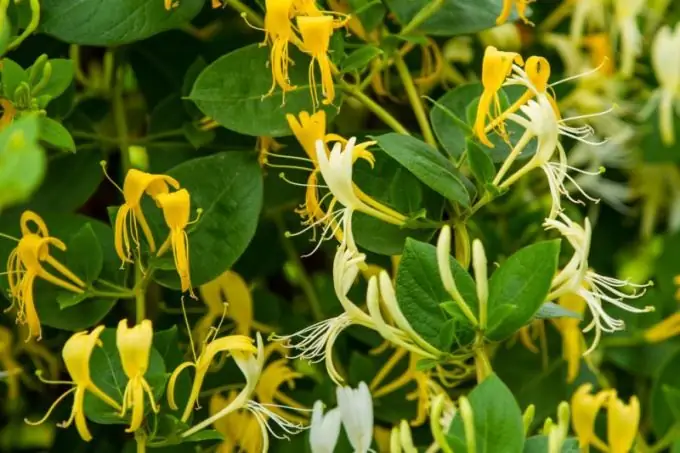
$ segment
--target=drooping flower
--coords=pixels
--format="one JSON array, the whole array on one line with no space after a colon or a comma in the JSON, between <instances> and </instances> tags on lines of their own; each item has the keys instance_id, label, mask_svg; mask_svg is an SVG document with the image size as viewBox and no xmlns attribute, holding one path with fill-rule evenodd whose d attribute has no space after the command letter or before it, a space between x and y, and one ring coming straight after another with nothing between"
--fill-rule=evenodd
<instances>
[{"instance_id":1,"label":"drooping flower","mask_svg":"<svg viewBox=\"0 0 680 453\"><path fill-rule=\"evenodd\" d=\"M673 31L667 26L663 26L657 33L652 43L651 54L652 67L660 85L658 93L659 99L659 121L662 140L665 145L670 146L675 143L675 136L674 113L680 110L678 103L680 99L680 24L678 24Z\"/></svg>"},{"instance_id":2,"label":"drooping flower","mask_svg":"<svg viewBox=\"0 0 680 453\"><path fill-rule=\"evenodd\" d=\"M611 390L603 390L594 395L591 394L593 386L588 383L580 386L574 393L571 400L572 424L574 431L578 437L580 448L586 448L592 445L601 450L605 451L609 450L606 445L595 433L595 419L600 410L613 395Z\"/></svg>"},{"instance_id":3,"label":"drooping flower","mask_svg":"<svg viewBox=\"0 0 680 453\"><path fill-rule=\"evenodd\" d=\"M533 25L532 21L529 21L526 15L526 11L528 4L535 0L503 0L502 9L499 15L496 20L496 25L500 25L504 23L508 20L510 16L512 11L512 7L514 6L520 19L523 20L525 24Z\"/></svg>"},{"instance_id":4,"label":"drooping flower","mask_svg":"<svg viewBox=\"0 0 680 453\"><path fill-rule=\"evenodd\" d=\"M265 34L264 44L270 43L271 47L269 65L272 72L272 85L267 95L271 95L278 84L281 89L285 100L285 92L293 90L296 87L290 84L288 72L288 66L290 61L288 49L289 44L294 35L291 20L291 13L293 5L293 0L266 0L265 5L266 12L264 20Z\"/></svg>"},{"instance_id":5,"label":"drooping flower","mask_svg":"<svg viewBox=\"0 0 680 453\"><path fill-rule=\"evenodd\" d=\"M233 335L219 338L211 341L204 346L199 356L192 362L184 362L175 369L169 379L168 384L167 394L169 406L174 410L178 409L175 399L175 394L174 389L177 379L182 371L189 367L195 368L196 372L194 377L190 396L180 419L184 421L188 420L195 405L198 399L203 382L213 360L215 356L221 353L231 353L235 359L244 355L250 355L254 354L258 351L253 345L253 340L249 337L241 335ZM256 384L252 383L252 389L249 394L253 392Z\"/></svg>"},{"instance_id":6,"label":"drooping flower","mask_svg":"<svg viewBox=\"0 0 680 453\"><path fill-rule=\"evenodd\" d=\"M151 174L135 169L130 169L126 175L122 190L111 178L110 181L123 193L124 201L117 213L114 228L114 242L116 253L123 262L132 263L132 244L136 246L138 255L141 251L138 227L141 228L149 248L152 253L156 251L156 244L150 228L142 210L141 203L144 194L148 195L158 204L158 196L169 192L170 187L179 189L179 182L170 176L158 174ZM101 164L105 171L105 162Z\"/></svg>"},{"instance_id":7,"label":"drooping flower","mask_svg":"<svg viewBox=\"0 0 680 453\"><path fill-rule=\"evenodd\" d=\"M256 417L247 411L233 411L228 414L214 421L213 425L218 432L223 435L224 439L217 449L218 453L231 453L235 451L241 451L245 453L259 453L263 452L262 437L260 425ZM218 413L226 407L232 404L238 395L237 391L233 390L228 393L227 397L222 396L220 393L216 393L211 396L209 404L209 414L212 416Z\"/></svg>"},{"instance_id":8,"label":"drooping flower","mask_svg":"<svg viewBox=\"0 0 680 453\"><path fill-rule=\"evenodd\" d=\"M50 254L50 245L62 251L66 251L66 245L60 240L50 236L45 221L32 211L26 211L21 215L20 223L22 236L17 245L9 254L7 264L7 274L10 294L12 301L10 308L16 304L17 312L17 323L28 325L28 340L34 337L40 340L41 336L41 325L35 305L33 287L36 278L40 278L54 285L75 293L83 293L86 286L82 280ZM42 263L46 263L69 281L56 276L44 267ZM37 227L37 231L33 232L30 226L31 222Z\"/></svg>"},{"instance_id":9,"label":"drooping flower","mask_svg":"<svg viewBox=\"0 0 680 453\"><path fill-rule=\"evenodd\" d=\"M589 268L588 259L589 258L592 232L589 220L585 219L584 226L580 226L563 214L559 214L559 220L546 219L543 226L547 229L556 229L570 244L574 250L574 254L566 266L553 279L551 292L548 297L549 301L570 293L578 295L585 300L592 316L592 321L583 329L585 333L595 328L595 338L591 346L584 354L592 352L599 342L602 332L615 332L625 328L625 324L622 320L614 318L606 312L603 306L603 302L607 302L631 313L642 313L655 310L653 306L648 306L641 308L631 306L623 301L641 297L650 283L642 285L598 274ZM624 292L625 288L633 288L633 293Z\"/></svg>"},{"instance_id":10,"label":"drooping flower","mask_svg":"<svg viewBox=\"0 0 680 453\"><path fill-rule=\"evenodd\" d=\"M341 414L340 409L336 408L329 411L323 414L323 403L317 400L314 404L311 422L309 439L312 453L333 453L339 437L341 425Z\"/></svg>"},{"instance_id":11,"label":"drooping flower","mask_svg":"<svg viewBox=\"0 0 680 453\"><path fill-rule=\"evenodd\" d=\"M343 387L339 386L336 390L337 402L345 432L353 448L355 453L367 453L371 446L373 431L373 404L371 395L367 385L362 381L357 388Z\"/></svg>"},{"instance_id":12,"label":"drooping flower","mask_svg":"<svg viewBox=\"0 0 680 453\"><path fill-rule=\"evenodd\" d=\"M619 399L614 391L607 404L607 432L609 448L609 453L626 453L630 452L638 432L640 417L640 406L638 398L634 395L630 397L628 405Z\"/></svg>"},{"instance_id":13,"label":"drooping flower","mask_svg":"<svg viewBox=\"0 0 680 453\"><path fill-rule=\"evenodd\" d=\"M93 438L87 426L84 409L84 402L85 392L89 392L117 411L121 410L121 405L95 385L91 378L90 358L95 347L101 345L99 337L105 326L99 326L92 330L89 334L85 331L73 334L65 343L62 351L62 355L67 370L73 381L69 382L43 380L48 383L73 385L73 387L64 393L52 404L43 418L35 422L25 420L27 424L36 425L45 422L49 417L56 406L69 394L74 393L74 400L69 418L57 426L64 428L70 426L74 421L79 434L83 440L89 442Z\"/></svg>"},{"instance_id":14,"label":"drooping flower","mask_svg":"<svg viewBox=\"0 0 680 453\"><path fill-rule=\"evenodd\" d=\"M162 209L166 223L170 231L168 238L158 251L158 255L162 255L171 244L176 269L180 278L182 292L189 291L192 297L195 297L191 283L190 273L189 250L189 239L186 231L186 227L196 222L198 218L191 222L189 221L190 215L190 197L189 193L185 188L171 193L161 194L156 197L159 205ZM199 209L199 217L201 212Z\"/></svg>"},{"instance_id":15,"label":"drooping flower","mask_svg":"<svg viewBox=\"0 0 680 453\"><path fill-rule=\"evenodd\" d=\"M275 414L287 420L301 424L307 423L307 418L292 413L284 408L290 408L300 410L306 410L303 406L292 398L283 392L281 388L284 384L290 389L294 389L295 385L295 380L302 378L303 374L293 370L288 364L288 359L284 357L270 362L263 370L255 390L255 395L259 403L264 406L269 408Z\"/></svg>"},{"instance_id":16,"label":"drooping flower","mask_svg":"<svg viewBox=\"0 0 680 453\"><path fill-rule=\"evenodd\" d=\"M562 338L562 357L567 363L567 383L572 383L578 375L582 356L585 350L583 335L579 327L580 319L568 317L554 319ZM584 298L577 294L571 293L563 294L559 299L559 305L577 314L582 315L586 306L586 302Z\"/></svg>"},{"instance_id":17,"label":"drooping flower","mask_svg":"<svg viewBox=\"0 0 680 453\"><path fill-rule=\"evenodd\" d=\"M160 410L156 404L152 389L144 377L149 365L149 360L153 337L152 321L146 320L129 329L127 320L123 319L119 322L116 333L116 344L120 357L123 369L128 378L123 397L123 405L120 412L121 417L125 415L130 408L132 412L129 428L125 432L135 432L141 425L144 414L144 396L146 392L151 409L156 413Z\"/></svg>"},{"instance_id":18,"label":"drooping flower","mask_svg":"<svg viewBox=\"0 0 680 453\"><path fill-rule=\"evenodd\" d=\"M328 54L331 37L335 28L343 26L344 22L338 22L328 15L320 15L316 16L297 16L297 23L303 41L302 50L311 56L308 74L313 105L318 106L319 102L317 91L317 87L314 64L317 63L320 69L321 79L322 93L324 97L323 104L328 105L333 103L335 96L335 91L331 69L331 64Z\"/></svg>"}]
</instances>

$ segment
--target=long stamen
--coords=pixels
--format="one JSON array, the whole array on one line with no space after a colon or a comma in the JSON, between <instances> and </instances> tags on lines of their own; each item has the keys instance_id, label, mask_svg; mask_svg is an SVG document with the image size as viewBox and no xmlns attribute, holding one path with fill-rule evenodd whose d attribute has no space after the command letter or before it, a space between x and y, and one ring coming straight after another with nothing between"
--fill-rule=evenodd
<instances>
[{"instance_id":1,"label":"long stamen","mask_svg":"<svg viewBox=\"0 0 680 453\"><path fill-rule=\"evenodd\" d=\"M100 165L102 168L104 174L107 179L122 193L123 193L123 191L121 187L108 175L107 168L107 163L105 160L101 160L103 161L100 161Z\"/></svg>"},{"instance_id":2,"label":"long stamen","mask_svg":"<svg viewBox=\"0 0 680 453\"><path fill-rule=\"evenodd\" d=\"M566 82L580 78L588 76L601 70L609 60L606 56L601 63L597 67L583 73L578 74L556 81L548 86L553 87Z\"/></svg>"}]
</instances>

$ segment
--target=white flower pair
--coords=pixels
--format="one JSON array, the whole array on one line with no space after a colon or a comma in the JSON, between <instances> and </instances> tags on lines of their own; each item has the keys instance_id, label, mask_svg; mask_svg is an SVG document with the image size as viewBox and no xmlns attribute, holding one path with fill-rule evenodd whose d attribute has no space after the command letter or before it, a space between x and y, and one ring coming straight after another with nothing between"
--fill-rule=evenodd
<instances>
[{"instance_id":1,"label":"white flower pair","mask_svg":"<svg viewBox=\"0 0 680 453\"><path fill-rule=\"evenodd\" d=\"M337 386L336 393L338 407L323 414L323 403L318 401L314 404L310 429L310 442L312 453L332 453L337 443L340 432L340 428L342 424L355 453L365 453L369 451L372 442L373 424L373 408L371 395L366 384L362 381L355 390L349 387Z\"/></svg>"}]
</instances>

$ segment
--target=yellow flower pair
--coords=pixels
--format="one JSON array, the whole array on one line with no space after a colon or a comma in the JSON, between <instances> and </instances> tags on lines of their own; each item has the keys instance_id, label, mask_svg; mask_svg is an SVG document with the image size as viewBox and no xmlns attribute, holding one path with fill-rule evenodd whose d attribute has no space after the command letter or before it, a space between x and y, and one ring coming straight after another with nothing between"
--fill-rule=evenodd
<instances>
[{"instance_id":1,"label":"yellow flower pair","mask_svg":"<svg viewBox=\"0 0 680 453\"><path fill-rule=\"evenodd\" d=\"M85 331L76 333L67 340L62 351L62 357L72 381L53 381L42 379L45 383L73 385L55 401L42 419L35 422L25 421L32 425L40 424L48 419L54 409L64 398L73 393L74 397L70 417L57 426L64 428L69 426L75 421L76 427L81 438L86 441L92 440L92 436L88 428L85 417L84 401L85 393L89 392L108 405L122 417L130 410L132 411L130 425L125 432L134 432L141 427L144 415L144 393L148 396L149 404L154 412L158 412L152 390L144 376L148 369L153 337L152 321L146 320L130 329L127 324L127 320L121 320L116 331L116 343L124 372L128 379L122 398L122 405L98 387L91 378L90 360L95 348L103 346L99 337L106 327L98 326L89 333Z\"/></svg>"},{"instance_id":2,"label":"yellow flower pair","mask_svg":"<svg viewBox=\"0 0 680 453\"><path fill-rule=\"evenodd\" d=\"M296 88L290 83L288 68L291 61L288 48L290 43L295 43L304 52L310 55L312 59L309 66L309 79L313 102L316 107L319 103L316 87L315 62L319 66L321 77L322 93L324 97L323 104L332 104L335 96L335 91L332 76L332 65L328 56L330 40L334 30L345 25L348 19L338 20L329 15L324 15L318 8L313 0L265 0L266 12L264 20L265 39L263 44L270 44L270 65L272 73L272 85L268 93L270 96L278 85L282 89L285 102L285 93ZM296 23L302 42L295 33L292 18L296 18Z\"/></svg>"},{"instance_id":3,"label":"yellow flower pair","mask_svg":"<svg viewBox=\"0 0 680 453\"><path fill-rule=\"evenodd\" d=\"M593 384L584 384L578 388L572 397L571 403L572 413L572 426L579 440L579 444L582 449L592 446L610 453L628 453L634 444L640 419L640 405L636 396L632 396L627 404L618 398L615 389L603 390L595 394L591 394ZM601 440L594 432L596 417L603 407L607 407L607 434L608 444Z\"/></svg>"},{"instance_id":4,"label":"yellow flower pair","mask_svg":"<svg viewBox=\"0 0 680 453\"><path fill-rule=\"evenodd\" d=\"M7 275L12 307L16 307L17 313L17 323L28 325L28 334L27 341L33 338L41 339L41 326L34 299L34 281L39 278L59 287L75 293L83 293L86 286L82 280L50 254L50 247L55 247L62 251L66 251L66 246L60 239L50 236L47 226L42 218L37 214L31 211L24 211L20 220L21 238L17 239L9 236L2 236L18 242L17 246L9 253L7 264ZM48 264L66 279L59 277L48 270L43 264ZM32 230L31 223L37 230Z\"/></svg>"},{"instance_id":5,"label":"yellow flower pair","mask_svg":"<svg viewBox=\"0 0 680 453\"><path fill-rule=\"evenodd\" d=\"M186 189L180 189L179 181L167 175L147 173L136 169L132 169L127 172L122 189L110 179L123 195L124 201L117 212L114 228L114 243L116 252L123 263L133 263L133 245L136 249L138 258L141 254L140 227L145 238L150 252L160 256L172 247L176 269L180 278L182 292L188 291L194 296L190 277L189 244L186 228L198 220L190 221L190 195ZM158 249L152 232L142 210L142 198L147 194L162 211L170 232L165 242Z\"/></svg>"}]
</instances>

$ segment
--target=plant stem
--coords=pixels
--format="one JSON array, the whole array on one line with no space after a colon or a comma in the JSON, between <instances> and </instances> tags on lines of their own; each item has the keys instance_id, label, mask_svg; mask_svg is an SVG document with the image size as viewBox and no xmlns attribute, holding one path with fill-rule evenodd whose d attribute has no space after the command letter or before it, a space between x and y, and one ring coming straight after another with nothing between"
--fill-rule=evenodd
<instances>
[{"instance_id":1,"label":"plant stem","mask_svg":"<svg viewBox=\"0 0 680 453\"><path fill-rule=\"evenodd\" d=\"M281 216L276 214L273 218L280 235L282 245L287 256L297 272L300 287L308 300L314 317L318 321L324 319L324 315L312 281L306 271L291 239L287 237L285 225Z\"/></svg>"},{"instance_id":2,"label":"plant stem","mask_svg":"<svg viewBox=\"0 0 680 453\"><path fill-rule=\"evenodd\" d=\"M478 383L480 383L493 372L488 356L486 352L484 338L483 333L477 333L477 339L474 346L474 355L477 378Z\"/></svg>"},{"instance_id":3,"label":"plant stem","mask_svg":"<svg viewBox=\"0 0 680 453\"><path fill-rule=\"evenodd\" d=\"M392 128L395 132L406 135L411 135L408 131L401 123L382 107L362 92L357 88L341 80L339 82L342 90L356 99L363 104L374 114L387 125Z\"/></svg>"},{"instance_id":4,"label":"plant stem","mask_svg":"<svg viewBox=\"0 0 680 453\"><path fill-rule=\"evenodd\" d=\"M122 69L116 72L116 78L113 93L112 107L115 125L117 133L117 142L119 145L121 156L121 160L124 173L127 173L131 166L129 151L129 136L126 117L125 108L123 97L124 83Z\"/></svg>"},{"instance_id":5,"label":"plant stem","mask_svg":"<svg viewBox=\"0 0 680 453\"><path fill-rule=\"evenodd\" d=\"M27 26L23 31L21 35L14 39L7 47L7 52L15 49L27 38L36 30L39 24L40 20L41 11L40 10L40 0L30 0L31 18ZM3 26L7 26L6 22Z\"/></svg>"},{"instance_id":6,"label":"plant stem","mask_svg":"<svg viewBox=\"0 0 680 453\"><path fill-rule=\"evenodd\" d=\"M421 130L425 142L436 148L437 145L421 99L419 95L407 66L403 59L399 54L394 54L394 62L395 66L404 86L406 93Z\"/></svg>"},{"instance_id":7,"label":"plant stem","mask_svg":"<svg viewBox=\"0 0 680 453\"><path fill-rule=\"evenodd\" d=\"M650 446L647 453L659 453L663 451L669 447L677 440L680 435L680 423L677 423L672 426L662 438L655 444Z\"/></svg>"},{"instance_id":8,"label":"plant stem","mask_svg":"<svg viewBox=\"0 0 680 453\"><path fill-rule=\"evenodd\" d=\"M99 291L95 289L92 293L92 297L100 297L120 299L127 299L134 298L136 294L131 291L125 292L119 292Z\"/></svg>"},{"instance_id":9,"label":"plant stem","mask_svg":"<svg viewBox=\"0 0 680 453\"><path fill-rule=\"evenodd\" d=\"M435 13L437 12L442 5L444 0L433 0L419 11L407 25L401 30L400 35L404 36L409 34L414 31Z\"/></svg>"}]
</instances>

